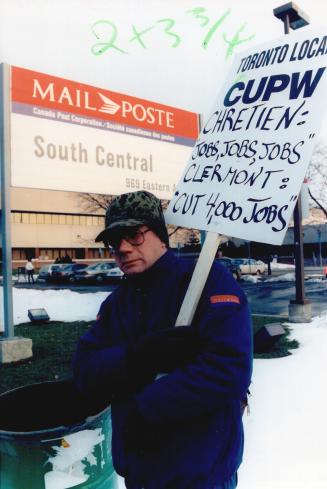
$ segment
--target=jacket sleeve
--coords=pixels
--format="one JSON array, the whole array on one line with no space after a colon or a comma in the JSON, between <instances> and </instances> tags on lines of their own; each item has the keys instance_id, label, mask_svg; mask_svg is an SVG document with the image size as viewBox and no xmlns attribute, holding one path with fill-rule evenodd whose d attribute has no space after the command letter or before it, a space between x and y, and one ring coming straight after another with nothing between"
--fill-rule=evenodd
<instances>
[{"instance_id":1,"label":"jacket sleeve","mask_svg":"<svg viewBox=\"0 0 327 489\"><path fill-rule=\"evenodd\" d=\"M79 391L84 395L90 396L91 395L111 401L119 391L126 387L128 380L126 362L126 345L112 345L108 324L110 320L111 300L109 296L101 305L97 319L91 328L80 339L77 345L77 349L73 361L73 367L75 383Z\"/></svg>"},{"instance_id":2,"label":"jacket sleeve","mask_svg":"<svg viewBox=\"0 0 327 489\"><path fill-rule=\"evenodd\" d=\"M206 340L204 348L193 363L172 372L147 385L135 398L137 407L145 422L152 424L162 424L181 421L200 415L211 414L220 404L235 400L242 400L246 395L252 372L252 328L249 310L246 297L229 272L220 265L214 265L212 269L193 323L200 331L201 336Z\"/></svg>"}]
</instances>

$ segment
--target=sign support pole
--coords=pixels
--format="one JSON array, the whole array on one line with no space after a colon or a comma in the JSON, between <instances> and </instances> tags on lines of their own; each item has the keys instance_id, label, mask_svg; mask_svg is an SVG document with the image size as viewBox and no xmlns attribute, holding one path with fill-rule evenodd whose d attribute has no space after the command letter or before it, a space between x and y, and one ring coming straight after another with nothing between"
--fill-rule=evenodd
<instances>
[{"instance_id":1,"label":"sign support pole","mask_svg":"<svg viewBox=\"0 0 327 489\"><path fill-rule=\"evenodd\" d=\"M200 298L208 276L221 239L221 236L214 232L208 232L194 271L185 296L178 316L176 320L175 326L190 325L194 316Z\"/></svg>"},{"instance_id":2,"label":"sign support pole","mask_svg":"<svg viewBox=\"0 0 327 489\"><path fill-rule=\"evenodd\" d=\"M11 235L11 213L10 190L10 100L10 67L6 64L0 65L1 83L1 87L0 91L1 95L0 105L1 129L0 143L1 151L0 157L1 195L1 223L2 245L2 261L3 283L4 330L4 334L6 338L10 338L14 337L13 313L12 286L12 258Z\"/></svg>"},{"instance_id":3,"label":"sign support pole","mask_svg":"<svg viewBox=\"0 0 327 489\"><path fill-rule=\"evenodd\" d=\"M0 363L9 363L32 357L32 340L27 338L15 337L14 330L13 309L12 268L11 220L11 204L10 197L11 179L10 156L10 66L3 63L0 67L0 146L1 210L1 241L2 247L3 293L4 329L4 337L0 339Z\"/></svg>"}]
</instances>

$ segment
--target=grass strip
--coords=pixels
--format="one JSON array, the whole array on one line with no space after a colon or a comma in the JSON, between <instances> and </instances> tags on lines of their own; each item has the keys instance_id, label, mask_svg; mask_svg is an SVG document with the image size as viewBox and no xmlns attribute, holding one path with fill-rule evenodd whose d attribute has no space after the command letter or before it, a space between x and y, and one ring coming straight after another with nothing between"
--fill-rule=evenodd
<instances>
[{"instance_id":1,"label":"grass strip","mask_svg":"<svg viewBox=\"0 0 327 489\"><path fill-rule=\"evenodd\" d=\"M91 326L92 322L61 322L51 321L49 322L37 324L27 323L15 326L15 335L32 339L33 343L33 358L13 363L0 365L0 394L14 388L33 383L66 379L72 377L72 359L78 338ZM291 354L290 350L299 346L297 341L288 339L289 331L286 327L287 331L283 338L267 353L255 354L255 358L276 358L286 356ZM254 333L266 324L274 322L284 322L285 318L266 316L253 316L253 323Z\"/></svg>"}]
</instances>

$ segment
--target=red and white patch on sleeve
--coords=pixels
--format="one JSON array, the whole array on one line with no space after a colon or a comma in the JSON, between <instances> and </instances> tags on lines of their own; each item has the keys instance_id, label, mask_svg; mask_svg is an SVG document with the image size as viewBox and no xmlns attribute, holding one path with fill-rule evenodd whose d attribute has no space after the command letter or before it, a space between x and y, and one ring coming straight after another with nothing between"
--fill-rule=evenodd
<instances>
[{"instance_id":1,"label":"red and white patch on sleeve","mask_svg":"<svg viewBox=\"0 0 327 489\"><path fill-rule=\"evenodd\" d=\"M212 304L221 303L233 303L240 304L240 299L238 296L234 295L214 295L210 297L210 301Z\"/></svg>"}]
</instances>

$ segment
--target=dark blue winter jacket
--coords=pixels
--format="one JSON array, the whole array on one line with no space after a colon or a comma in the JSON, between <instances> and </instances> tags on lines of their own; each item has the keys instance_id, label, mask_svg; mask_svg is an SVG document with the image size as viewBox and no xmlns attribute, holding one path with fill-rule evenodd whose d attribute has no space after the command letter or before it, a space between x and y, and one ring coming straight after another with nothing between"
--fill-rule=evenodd
<instances>
[{"instance_id":1,"label":"dark blue winter jacket","mask_svg":"<svg viewBox=\"0 0 327 489\"><path fill-rule=\"evenodd\" d=\"M128 277L102 304L96 321L89 331L80 339L75 360L75 377L78 388L89 396L106 398L111 404L112 426L112 454L116 471L124 477L128 489L211 489L216 485L230 478L236 471L242 460L243 446L242 416L240 403L245 398L250 382L252 367L252 330L247 300L242 290L225 267L215 261L212 267L192 324L206 340L203 349L191 363L175 370L160 378L141 379L138 386L132 385L126 361L128 346L147 332L173 327L188 285L194 266L190 261L176 258L169 250L145 273ZM140 439L140 449L125 451L122 432L135 403L144 420L144 428L158 434L158 442L148 446Z\"/></svg>"}]
</instances>

